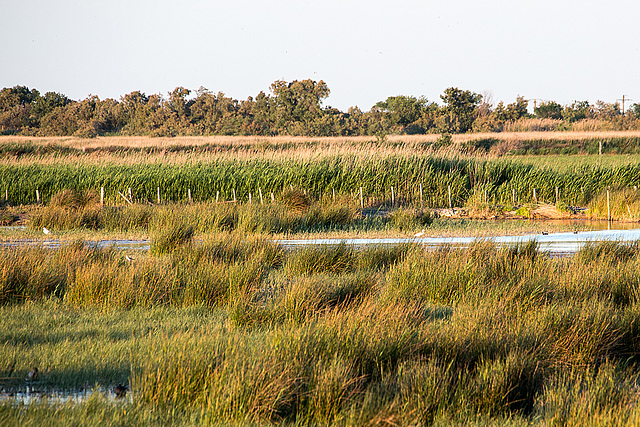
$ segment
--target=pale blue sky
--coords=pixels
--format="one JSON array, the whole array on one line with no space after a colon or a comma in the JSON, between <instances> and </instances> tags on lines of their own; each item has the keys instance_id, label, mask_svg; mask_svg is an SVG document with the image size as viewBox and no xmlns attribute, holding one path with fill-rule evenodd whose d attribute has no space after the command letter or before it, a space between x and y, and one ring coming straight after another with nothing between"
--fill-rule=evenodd
<instances>
[{"instance_id":1,"label":"pale blue sky","mask_svg":"<svg viewBox=\"0 0 640 427\"><path fill-rule=\"evenodd\" d=\"M274 80L310 79L326 81L332 93L325 103L343 110L355 105L364 110L391 95L423 96L440 103L439 95L450 86L493 95L493 101L513 102L517 95L566 103L578 100L614 102L624 94L640 103L640 2L611 0L461 1L295 0L180 1L4 0L0 6L0 88L21 84L40 90L61 92L73 99L82 99L91 94L113 99L135 90L165 95L179 85L195 91L201 86L241 100L265 91Z\"/></svg>"}]
</instances>

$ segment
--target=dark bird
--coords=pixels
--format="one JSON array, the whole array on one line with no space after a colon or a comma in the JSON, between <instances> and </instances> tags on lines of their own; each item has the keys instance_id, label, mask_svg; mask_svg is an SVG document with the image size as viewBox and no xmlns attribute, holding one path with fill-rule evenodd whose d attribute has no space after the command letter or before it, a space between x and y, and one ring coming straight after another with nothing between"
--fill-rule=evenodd
<instances>
[{"instance_id":1,"label":"dark bird","mask_svg":"<svg viewBox=\"0 0 640 427\"><path fill-rule=\"evenodd\" d=\"M27 374L26 380L29 381L33 381L37 380L38 372L38 371L37 367L33 367Z\"/></svg>"},{"instance_id":2,"label":"dark bird","mask_svg":"<svg viewBox=\"0 0 640 427\"><path fill-rule=\"evenodd\" d=\"M544 231L543 230L542 235L547 235L550 233L548 231Z\"/></svg>"},{"instance_id":3,"label":"dark bird","mask_svg":"<svg viewBox=\"0 0 640 427\"><path fill-rule=\"evenodd\" d=\"M128 388L125 386L121 384L118 384L113 390L114 393L116 398L124 398L126 395Z\"/></svg>"}]
</instances>

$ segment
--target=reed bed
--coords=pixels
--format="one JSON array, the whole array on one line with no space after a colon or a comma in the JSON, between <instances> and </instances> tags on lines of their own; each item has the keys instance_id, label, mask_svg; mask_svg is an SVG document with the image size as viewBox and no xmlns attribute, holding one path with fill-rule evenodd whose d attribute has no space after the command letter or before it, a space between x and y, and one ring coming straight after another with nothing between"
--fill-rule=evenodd
<instances>
[{"instance_id":1,"label":"reed bed","mask_svg":"<svg viewBox=\"0 0 640 427\"><path fill-rule=\"evenodd\" d=\"M632 425L637 422L640 326L640 246L612 243L588 245L573 258L550 258L538 251L535 242L502 248L480 240L468 249L443 248L432 252L415 245L359 250L341 245L284 252L269 242L232 235L195 246L181 244L168 254L125 257L119 251L92 249L76 243L55 251L36 248L0 250L0 278L2 282L0 321L9 327L0 329L4 345L0 350L0 370L4 387L16 387L34 362L43 368L42 386L60 382L69 387L88 387L87 380L107 386L125 377L133 393L131 403L115 405L96 397L85 403L64 407L58 416L81 420L93 407L101 420L122 419L121 406L142 423L252 424L355 425L382 423L401 425L513 424L518 425L580 425L586 418L595 425ZM50 406L33 406L17 412L11 404L1 403L0 418L9 422L50 419ZM87 320L91 326L83 326L86 341L72 339Z\"/></svg>"},{"instance_id":2,"label":"reed bed","mask_svg":"<svg viewBox=\"0 0 640 427\"><path fill-rule=\"evenodd\" d=\"M561 172L505 160L479 160L459 158L419 157L399 157L393 156L373 159L359 159L355 157L338 157L322 158L311 161L225 161L187 165L143 164L133 166L109 164L95 165L80 165L66 164L56 165L0 166L0 188L8 188L11 203L35 203L38 193L42 201L47 202L57 193L65 189L100 191L104 187L107 204L124 203L124 199L117 192L124 194L131 188L134 199L141 202L157 202L157 189L160 188L161 201L188 201L188 192L196 202L229 201L248 203L251 194L251 201L257 204L262 191L262 203L270 203L270 193L278 194L291 187L304 191L314 200L331 197L333 193L359 201L360 188L367 203L391 203L393 187L396 204L420 205L420 184L423 190L423 204L428 207L449 207L449 189L453 206L462 206L476 193L487 193L488 203L510 205L533 201L533 190L536 189L538 200L556 201L556 186L560 200L569 205L585 205L601 190L611 186L637 187L640 182L640 166L633 164L607 168L593 166L574 171Z\"/></svg>"}]
</instances>

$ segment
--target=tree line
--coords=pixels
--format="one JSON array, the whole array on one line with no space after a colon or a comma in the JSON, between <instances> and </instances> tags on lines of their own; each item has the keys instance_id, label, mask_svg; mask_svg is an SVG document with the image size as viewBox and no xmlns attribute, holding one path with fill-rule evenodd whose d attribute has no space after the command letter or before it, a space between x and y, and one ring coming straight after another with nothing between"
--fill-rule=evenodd
<instances>
[{"instance_id":1,"label":"tree line","mask_svg":"<svg viewBox=\"0 0 640 427\"><path fill-rule=\"evenodd\" d=\"M202 87L194 92L183 87L177 87L166 96L135 91L114 100L91 96L77 102L58 92L47 92L42 96L38 90L23 86L5 87L0 92L0 133L5 135L62 136L94 137L100 135L133 135L166 136L188 135L339 136L403 134L487 132L499 132L521 124L519 130L569 130L577 123L593 120L608 130L640 129L640 104L634 104L626 111L622 111L618 103L578 101L564 106L550 100L536 104L532 114L528 112L529 100L519 96L514 103L493 105L487 97L474 92L453 87L446 89L441 96L442 105L422 97L393 96L376 103L368 112L352 106L345 112L322 104L331 92L325 82L308 79L289 82L279 80L271 84L269 93L260 92L256 97L238 100Z\"/></svg>"}]
</instances>

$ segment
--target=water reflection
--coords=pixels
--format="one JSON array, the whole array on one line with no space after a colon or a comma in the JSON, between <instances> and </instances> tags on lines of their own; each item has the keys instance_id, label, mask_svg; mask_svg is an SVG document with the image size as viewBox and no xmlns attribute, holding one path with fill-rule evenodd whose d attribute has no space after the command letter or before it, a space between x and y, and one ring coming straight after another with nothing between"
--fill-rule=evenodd
<instances>
[{"instance_id":1,"label":"water reflection","mask_svg":"<svg viewBox=\"0 0 640 427\"><path fill-rule=\"evenodd\" d=\"M344 239L314 239L278 240L274 241L287 249L293 249L316 245L336 245L343 242L348 245L358 247L377 245L396 245L404 243L418 243L430 248L435 248L445 245L450 245L456 247L467 247L476 240L481 239L494 242L498 245L507 245L534 240L538 243L540 250L555 255L563 255L575 253L588 242L615 241L628 242L640 239L640 224L616 222L580 220L544 220L553 228L561 227L575 231L569 232L479 237L430 237L408 238L366 238ZM110 240L87 241L86 246L94 248L111 248L121 250L150 250L150 240L108 239ZM65 242L60 240L50 239L45 241L36 239L16 239L0 242L0 246L9 247L35 246L52 249L60 248Z\"/></svg>"},{"instance_id":2,"label":"water reflection","mask_svg":"<svg viewBox=\"0 0 640 427\"><path fill-rule=\"evenodd\" d=\"M482 240L493 242L500 246L507 246L533 240L537 242L540 250L554 256L570 255L576 252L589 242L615 241L624 242L630 242L640 239L640 228L625 230L606 230L582 231L542 234L534 234L507 236L497 236L483 237ZM419 238L372 239L321 239L299 240L279 240L278 243L288 249L292 249L314 245L336 245L343 242L348 245L358 247L377 245L387 246L405 243L418 243L430 248L436 248L446 245L464 248L472 244L479 237L421 237Z\"/></svg>"},{"instance_id":3,"label":"water reflection","mask_svg":"<svg viewBox=\"0 0 640 427\"><path fill-rule=\"evenodd\" d=\"M19 405L25 405L37 403L62 404L69 403L81 403L87 400L96 393L100 394L110 401L125 401L129 402L133 399L130 394L125 398L119 398L113 390L100 387L91 389L73 390L68 391L58 390L49 390L45 391L39 390L35 390L28 385L25 389L13 392L4 391L0 392L0 402L7 402Z\"/></svg>"}]
</instances>

